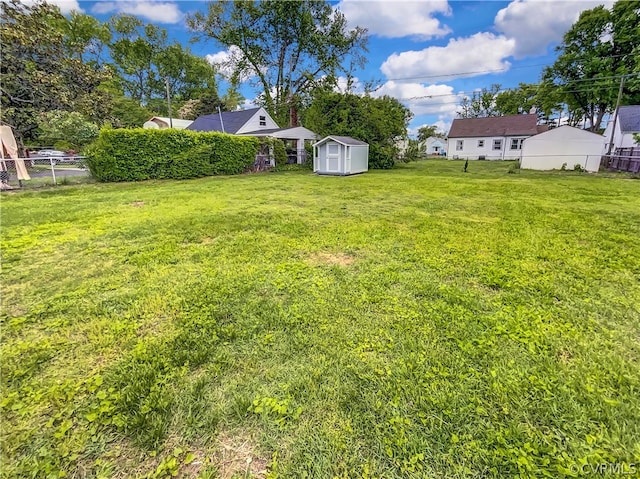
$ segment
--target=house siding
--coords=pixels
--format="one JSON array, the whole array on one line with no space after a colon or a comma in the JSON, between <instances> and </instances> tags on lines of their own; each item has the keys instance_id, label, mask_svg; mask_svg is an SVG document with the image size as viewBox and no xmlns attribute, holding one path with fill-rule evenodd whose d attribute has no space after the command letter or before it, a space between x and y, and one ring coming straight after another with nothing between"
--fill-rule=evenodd
<instances>
[{"instance_id":1,"label":"house siding","mask_svg":"<svg viewBox=\"0 0 640 479\"><path fill-rule=\"evenodd\" d=\"M524 141L521 159L521 169L547 170L560 169L564 163L567 169L574 169L575 165L579 165L584 169L591 172L598 172L604 140L604 136L598 135L569 126L560 127L530 138Z\"/></svg>"},{"instance_id":2,"label":"house siding","mask_svg":"<svg viewBox=\"0 0 640 479\"><path fill-rule=\"evenodd\" d=\"M270 116L264 108L260 108L251 118L251 119L244 124L236 133L237 134L259 131L259 130L276 129L280 128ZM264 116L266 125L260 125L260 116Z\"/></svg>"},{"instance_id":3,"label":"house siding","mask_svg":"<svg viewBox=\"0 0 640 479\"><path fill-rule=\"evenodd\" d=\"M638 144L633 137L634 133L632 132L627 132L623 133L621 130L619 121L618 123L617 121L615 133L613 139L613 145L612 152L617 148L628 148L638 146ZM605 139L605 143L603 151L603 154L606 154L608 150L609 144L611 141L611 130L613 126L612 121L607 126L603 135Z\"/></svg>"},{"instance_id":4,"label":"house siding","mask_svg":"<svg viewBox=\"0 0 640 479\"><path fill-rule=\"evenodd\" d=\"M478 160L482 155L488 160L512 160L519 159L520 155L520 149L511 150L511 139L524 139L528 137L524 136L495 136L493 137L476 137L454 138L449 138L447 142L447 158L451 159ZM493 150L494 140L502 140L502 145L500 150ZM463 141L463 150L457 150L457 141ZM480 140L485 144L482 147L478 146Z\"/></svg>"}]
</instances>

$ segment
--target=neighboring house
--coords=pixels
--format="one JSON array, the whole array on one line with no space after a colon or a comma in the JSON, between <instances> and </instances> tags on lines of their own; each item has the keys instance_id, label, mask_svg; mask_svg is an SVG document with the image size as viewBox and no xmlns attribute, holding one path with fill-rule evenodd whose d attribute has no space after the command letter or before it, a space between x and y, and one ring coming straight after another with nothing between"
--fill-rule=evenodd
<instances>
[{"instance_id":1,"label":"neighboring house","mask_svg":"<svg viewBox=\"0 0 640 479\"><path fill-rule=\"evenodd\" d=\"M474 160L478 159L495 160L516 159L520 158L520 150L525 139L547 130L546 126L537 126L537 115L532 114L514 115L496 117L454 119L448 136L447 147L447 159L467 159Z\"/></svg>"},{"instance_id":2,"label":"neighboring house","mask_svg":"<svg viewBox=\"0 0 640 479\"><path fill-rule=\"evenodd\" d=\"M612 133L613 125L613 117L609 122L604 133L604 137L606 142L604 146L604 153L608 152L610 143L613 143L612 154L618 148L630 148L638 145L633 136L634 134L640 134L640 105L633 105L619 107L615 129Z\"/></svg>"},{"instance_id":3,"label":"neighboring house","mask_svg":"<svg viewBox=\"0 0 640 479\"><path fill-rule=\"evenodd\" d=\"M153 117L143 124L143 128L150 129L165 129L169 128L180 129L184 129L188 127L192 124L192 120L186 120L174 118L162 117Z\"/></svg>"},{"instance_id":4,"label":"neighboring house","mask_svg":"<svg viewBox=\"0 0 640 479\"><path fill-rule=\"evenodd\" d=\"M314 145L313 171L319 174L330 175L338 175L343 176L361 173L368 171L368 161L369 145L362 141L346 136L332 136L325 137Z\"/></svg>"},{"instance_id":5,"label":"neighboring house","mask_svg":"<svg viewBox=\"0 0 640 479\"><path fill-rule=\"evenodd\" d=\"M524 141L521 152L520 167L524 169L545 170L562 169L563 164L569 170L573 170L577 164L586 171L597 172L600 165L602 148L605 142L605 137L601 135L570 126L562 126L528 138Z\"/></svg>"},{"instance_id":6,"label":"neighboring house","mask_svg":"<svg viewBox=\"0 0 640 479\"><path fill-rule=\"evenodd\" d=\"M309 142L317 140L317 135L311 131L302 127L280 128L263 107L229 112L214 113L198 117L187 129L195 131L209 132L214 131L237 135L261 137L267 136L282 139L286 145L288 155L300 164L306 161L305 141Z\"/></svg>"},{"instance_id":7,"label":"neighboring house","mask_svg":"<svg viewBox=\"0 0 640 479\"><path fill-rule=\"evenodd\" d=\"M425 142L425 153L430 156L445 156L447 148L447 139L438 137L429 137Z\"/></svg>"}]
</instances>

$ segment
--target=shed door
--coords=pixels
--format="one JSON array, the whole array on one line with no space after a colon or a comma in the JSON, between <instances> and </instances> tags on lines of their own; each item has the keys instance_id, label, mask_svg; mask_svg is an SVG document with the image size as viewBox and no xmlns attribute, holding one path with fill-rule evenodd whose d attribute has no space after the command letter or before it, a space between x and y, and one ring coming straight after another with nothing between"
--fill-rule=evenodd
<instances>
[{"instance_id":1,"label":"shed door","mask_svg":"<svg viewBox=\"0 0 640 479\"><path fill-rule=\"evenodd\" d=\"M327 172L339 172L340 160L340 145L336 143L327 143Z\"/></svg>"}]
</instances>

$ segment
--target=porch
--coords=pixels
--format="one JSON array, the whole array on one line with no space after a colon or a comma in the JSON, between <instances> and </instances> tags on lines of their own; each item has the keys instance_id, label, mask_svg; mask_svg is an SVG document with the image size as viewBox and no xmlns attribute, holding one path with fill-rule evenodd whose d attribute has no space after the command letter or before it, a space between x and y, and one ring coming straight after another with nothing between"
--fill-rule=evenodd
<instances>
[{"instance_id":1,"label":"porch","mask_svg":"<svg viewBox=\"0 0 640 479\"><path fill-rule=\"evenodd\" d=\"M316 141L317 135L313 132L303 127L293 127L289 128L272 129L243 133L244 136L265 137L271 137L280 139L284 142L287 155L287 163L296 164L304 164L307 160L307 156L305 144L310 144Z\"/></svg>"}]
</instances>

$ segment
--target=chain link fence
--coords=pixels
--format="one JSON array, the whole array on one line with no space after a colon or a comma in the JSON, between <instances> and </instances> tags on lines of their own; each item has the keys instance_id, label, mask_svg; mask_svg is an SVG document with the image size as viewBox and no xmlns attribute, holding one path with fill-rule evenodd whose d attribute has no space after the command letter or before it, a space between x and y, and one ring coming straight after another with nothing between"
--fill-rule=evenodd
<instances>
[{"instance_id":1,"label":"chain link fence","mask_svg":"<svg viewBox=\"0 0 640 479\"><path fill-rule=\"evenodd\" d=\"M0 169L0 178L2 185L2 189L26 188L44 186L53 186L61 184L81 183L86 181L90 177L90 173L85 164L86 157L77 156L61 157L45 157L36 156L28 158L22 158L30 179L20 179L16 167L16 160L8 159L3 159Z\"/></svg>"}]
</instances>

